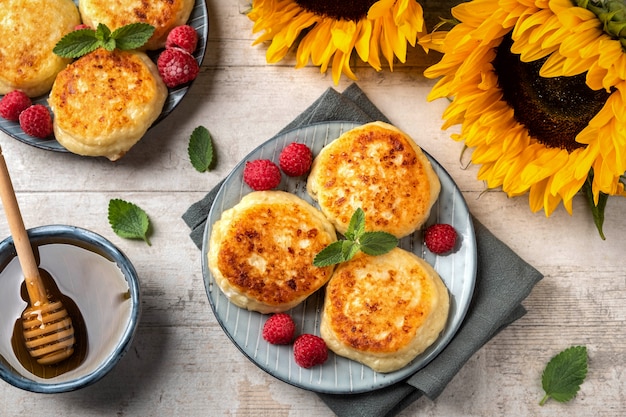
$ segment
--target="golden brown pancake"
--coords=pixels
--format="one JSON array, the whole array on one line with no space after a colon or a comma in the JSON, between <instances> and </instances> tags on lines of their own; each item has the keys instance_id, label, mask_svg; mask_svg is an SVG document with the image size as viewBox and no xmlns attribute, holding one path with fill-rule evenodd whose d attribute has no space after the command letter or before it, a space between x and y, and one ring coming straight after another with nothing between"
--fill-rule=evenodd
<instances>
[{"instance_id":1,"label":"golden brown pancake","mask_svg":"<svg viewBox=\"0 0 626 417\"><path fill-rule=\"evenodd\" d=\"M326 283L332 274L333 266L318 268L313 265L314 256L325 247L336 240L335 230L319 210L297 196L281 191L257 191L244 196L236 206L223 212L221 218L213 225L209 243L208 264L217 285L233 304L249 310L265 313L285 311L296 306Z\"/></svg>"},{"instance_id":2,"label":"golden brown pancake","mask_svg":"<svg viewBox=\"0 0 626 417\"><path fill-rule=\"evenodd\" d=\"M159 75L157 67L144 52L116 50L109 52L101 48L82 57L71 64L58 74L49 97L49 104L54 114L53 124L55 136L58 142L71 152L87 156L104 156L114 161L123 156L133 145L137 143L160 114L167 96L167 88Z\"/></svg>"},{"instance_id":3,"label":"golden brown pancake","mask_svg":"<svg viewBox=\"0 0 626 417\"><path fill-rule=\"evenodd\" d=\"M407 135L391 125L379 121L360 126L346 132L322 149L314 161L307 181L307 191L318 203L322 211L335 226L339 233L345 233L352 215L357 208L362 208L366 216L366 230L385 231L400 238L414 232L428 219L431 208L437 199L440 191L440 182L429 161L417 144Z\"/></svg>"},{"instance_id":4,"label":"golden brown pancake","mask_svg":"<svg viewBox=\"0 0 626 417\"><path fill-rule=\"evenodd\" d=\"M427 262L412 253L396 247L386 255L370 256L360 253L351 260L339 265L328 283L320 327L321 335L330 349L337 354L364 364L378 372L392 372L405 366L428 347L434 343L445 326L449 311L449 296L448 291L438 274Z\"/></svg>"},{"instance_id":5,"label":"golden brown pancake","mask_svg":"<svg viewBox=\"0 0 626 417\"><path fill-rule=\"evenodd\" d=\"M32 98L47 93L50 89L56 76L71 60L59 57L52 51L57 42L66 34L72 31L76 25L80 24L80 16L77 8L71 0L3 0L0 9L0 94L6 94L14 90L21 90Z\"/></svg>"},{"instance_id":6,"label":"golden brown pancake","mask_svg":"<svg viewBox=\"0 0 626 417\"><path fill-rule=\"evenodd\" d=\"M155 27L155 32L143 48L149 50L154 50L164 47L168 33L175 27L186 23L194 6L194 0L153 0L149 1L141 0L80 0L79 7L83 22L95 29L99 23L103 23L112 31L118 28L131 23L148 23Z\"/></svg>"}]
</instances>

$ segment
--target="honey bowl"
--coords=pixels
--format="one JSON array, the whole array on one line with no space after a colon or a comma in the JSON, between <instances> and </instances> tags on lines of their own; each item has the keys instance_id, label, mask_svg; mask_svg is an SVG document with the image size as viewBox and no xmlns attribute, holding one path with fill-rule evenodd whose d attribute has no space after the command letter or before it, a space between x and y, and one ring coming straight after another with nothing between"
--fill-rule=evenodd
<instances>
[{"instance_id":1,"label":"honey bowl","mask_svg":"<svg viewBox=\"0 0 626 417\"><path fill-rule=\"evenodd\" d=\"M129 349L139 321L140 313L140 294L138 278L132 263L117 247L100 235L78 227L62 225L51 225L28 229L28 236L39 264L40 271L50 293L63 302L72 320L76 340L73 355L55 365L40 365L27 352L23 338L21 315L29 303L23 277L12 237L0 242L0 377L11 385L31 392L54 393L73 391L90 385L104 377L119 361Z\"/></svg>"}]
</instances>

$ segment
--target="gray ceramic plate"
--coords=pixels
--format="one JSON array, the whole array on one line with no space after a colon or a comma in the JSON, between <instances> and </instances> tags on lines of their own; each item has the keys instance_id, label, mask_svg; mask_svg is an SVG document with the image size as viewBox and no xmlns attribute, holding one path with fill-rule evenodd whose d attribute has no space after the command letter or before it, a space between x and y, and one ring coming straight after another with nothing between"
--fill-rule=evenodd
<instances>
[{"instance_id":1,"label":"gray ceramic plate","mask_svg":"<svg viewBox=\"0 0 626 417\"><path fill-rule=\"evenodd\" d=\"M207 8L204 0L196 0L195 5L188 22L189 25L195 28L198 34L198 45L194 55L199 65L201 65L205 54L208 35L209 21ZM69 152L62 146L53 138L43 140L28 135L23 132L18 122L9 121L0 117L0 130L12 137L22 142L44 150L63 152ZM182 100L186 94L191 84L189 83L169 90L168 97L160 115L151 127L153 127L171 113L174 109ZM33 103L42 104L48 107L48 94L33 99ZM151 58L156 62L159 51L155 51L150 53ZM78 4L77 0L73 1Z\"/></svg>"},{"instance_id":2,"label":"gray ceramic plate","mask_svg":"<svg viewBox=\"0 0 626 417\"><path fill-rule=\"evenodd\" d=\"M262 338L262 327L268 316L242 309L230 303L216 285L207 265L208 240L211 233L211 225L221 217L222 212L238 203L243 195L252 191L241 181L245 161L262 158L277 161L282 148L292 142L300 142L310 146L315 156L327 144L358 124L348 122L330 122L294 130L274 137L255 150L236 166L219 191L209 214L204 236L202 266L205 285L210 303L217 320L236 346L253 362L268 373L290 384L313 391L338 394L366 392L384 387L404 379L426 365L447 345L458 329L468 309L474 288L476 271L476 244L472 222L465 200L450 176L432 157L428 156L441 181L442 191L426 225L437 223L448 223L454 226L459 233L461 241L458 251L446 256L436 256L423 247L422 230L402 239L399 246L420 255L437 270L452 295L449 319L444 330L437 341L405 367L392 373L382 374L351 360L330 353L328 361L321 366L305 369L298 366L293 359L292 347L271 345ZM320 314L324 296L323 289L310 297L305 302L288 312L295 319L298 333L311 333L319 335ZM284 176L278 189L293 193L315 205L306 192L306 181L303 177L295 178Z\"/></svg>"}]
</instances>

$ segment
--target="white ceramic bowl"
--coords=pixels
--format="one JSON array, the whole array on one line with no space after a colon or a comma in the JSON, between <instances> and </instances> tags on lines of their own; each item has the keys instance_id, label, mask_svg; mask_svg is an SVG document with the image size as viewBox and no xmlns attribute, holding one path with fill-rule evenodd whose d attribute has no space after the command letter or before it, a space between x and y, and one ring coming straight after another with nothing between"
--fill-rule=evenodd
<instances>
[{"instance_id":1,"label":"white ceramic bowl","mask_svg":"<svg viewBox=\"0 0 626 417\"><path fill-rule=\"evenodd\" d=\"M139 285L135 269L127 257L116 247L100 235L77 227L61 225L52 225L29 229L28 234L40 267L52 276L59 290L76 304L85 324L75 323L77 339L86 347L83 360L77 365L59 375L39 377L26 368L23 361L19 360L11 343L14 327L19 324L18 320L27 305L22 287L23 277L13 243L13 239L9 237L0 243L0 377L11 385L28 391L44 393L56 393L76 390L96 382L108 373L128 350L137 327L140 314L140 296ZM86 329L86 336L78 331Z\"/></svg>"}]
</instances>

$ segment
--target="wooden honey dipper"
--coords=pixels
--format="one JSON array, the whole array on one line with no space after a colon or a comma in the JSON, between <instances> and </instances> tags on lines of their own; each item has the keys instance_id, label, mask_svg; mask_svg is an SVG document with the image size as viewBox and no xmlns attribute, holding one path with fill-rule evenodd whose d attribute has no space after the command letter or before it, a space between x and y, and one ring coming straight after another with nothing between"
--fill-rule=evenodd
<instances>
[{"instance_id":1,"label":"wooden honey dipper","mask_svg":"<svg viewBox=\"0 0 626 417\"><path fill-rule=\"evenodd\" d=\"M21 215L13 187L3 154L0 147L0 195L18 257L24 276L30 304L22 315L23 330L27 349L33 358L43 365L50 365L60 362L73 354L75 342L74 331L71 319L61 302L49 299L48 293L43 283Z\"/></svg>"}]
</instances>

